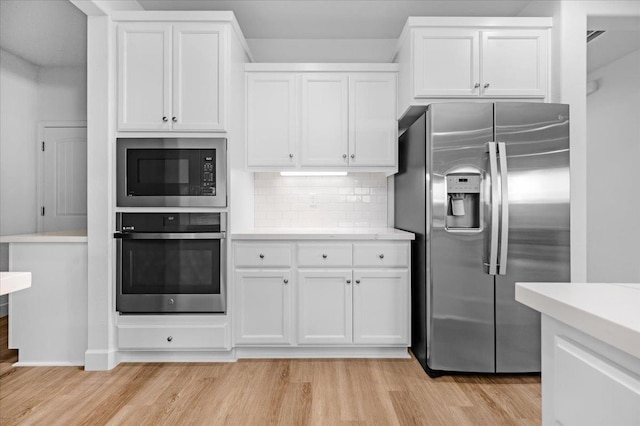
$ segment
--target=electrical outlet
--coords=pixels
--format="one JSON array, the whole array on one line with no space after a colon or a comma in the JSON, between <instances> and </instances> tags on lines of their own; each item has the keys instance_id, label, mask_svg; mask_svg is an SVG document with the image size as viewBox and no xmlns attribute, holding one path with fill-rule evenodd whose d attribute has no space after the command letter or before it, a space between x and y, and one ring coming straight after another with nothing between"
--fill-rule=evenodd
<instances>
[{"instance_id":1,"label":"electrical outlet","mask_svg":"<svg viewBox=\"0 0 640 426\"><path fill-rule=\"evenodd\" d=\"M309 207L314 208L318 207L317 206L317 193L309 193Z\"/></svg>"}]
</instances>

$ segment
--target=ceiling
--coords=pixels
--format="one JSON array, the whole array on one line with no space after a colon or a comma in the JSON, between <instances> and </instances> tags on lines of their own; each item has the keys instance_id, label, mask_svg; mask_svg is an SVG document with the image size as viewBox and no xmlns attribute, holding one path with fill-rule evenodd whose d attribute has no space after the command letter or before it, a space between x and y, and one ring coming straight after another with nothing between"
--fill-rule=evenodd
<instances>
[{"instance_id":1,"label":"ceiling","mask_svg":"<svg viewBox=\"0 0 640 426\"><path fill-rule=\"evenodd\" d=\"M479 0L449 1L361 0L240 0L226 1L216 0L137 0L145 10L233 10L246 38L307 39L397 39L408 16L516 16L531 1L519 0L509 1L505 0L491 1Z\"/></svg>"},{"instance_id":2,"label":"ceiling","mask_svg":"<svg viewBox=\"0 0 640 426\"><path fill-rule=\"evenodd\" d=\"M603 34L587 44L587 72L589 73L626 55L636 50L640 49L640 17L589 17L587 25L589 30L604 30Z\"/></svg>"},{"instance_id":3,"label":"ceiling","mask_svg":"<svg viewBox=\"0 0 640 426\"><path fill-rule=\"evenodd\" d=\"M67 0L0 0L0 47L38 66L74 66L86 64L86 16Z\"/></svg>"}]
</instances>

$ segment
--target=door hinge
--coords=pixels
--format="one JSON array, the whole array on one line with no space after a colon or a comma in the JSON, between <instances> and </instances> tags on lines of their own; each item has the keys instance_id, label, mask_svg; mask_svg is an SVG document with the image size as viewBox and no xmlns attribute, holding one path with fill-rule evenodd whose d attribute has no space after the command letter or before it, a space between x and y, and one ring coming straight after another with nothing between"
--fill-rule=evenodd
<instances>
[{"instance_id":1,"label":"door hinge","mask_svg":"<svg viewBox=\"0 0 640 426\"><path fill-rule=\"evenodd\" d=\"M45 208L43 205L41 208L41 216L45 216Z\"/></svg>"},{"instance_id":2,"label":"door hinge","mask_svg":"<svg viewBox=\"0 0 640 426\"><path fill-rule=\"evenodd\" d=\"M45 141L42 141L42 147L41 149L44 153L45 149Z\"/></svg>"}]
</instances>

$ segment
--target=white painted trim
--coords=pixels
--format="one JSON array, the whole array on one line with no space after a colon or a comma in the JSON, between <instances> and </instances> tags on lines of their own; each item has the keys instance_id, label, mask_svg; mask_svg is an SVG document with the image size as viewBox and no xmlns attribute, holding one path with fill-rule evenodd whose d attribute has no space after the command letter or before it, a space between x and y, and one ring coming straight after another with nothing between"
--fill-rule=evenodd
<instances>
[{"instance_id":1,"label":"white painted trim","mask_svg":"<svg viewBox=\"0 0 640 426\"><path fill-rule=\"evenodd\" d=\"M245 63L245 72L398 72L399 68L399 64L387 63Z\"/></svg>"},{"instance_id":2,"label":"white painted trim","mask_svg":"<svg viewBox=\"0 0 640 426\"><path fill-rule=\"evenodd\" d=\"M40 209L44 204L44 171L43 152L41 148L41 144L44 140L45 129L50 128L87 128L87 121L40 121L37 125L37 139L36 143L37 161L36 189L37 203L36 218L37 228L37 232L44 232L44 221L43 216L40 215ZM88 146L88 139L87 141L87 148Z\"/></svg>"},{"instance_id":3,"label":"white painted trim","mask_svg":"<svg viewBox=\"0 0 640 426\"><path fill-rule=\"evenodd\" d=\"M179 132L167 131L163 130L163 131L152 132L146 131L142 132L138 131L118 131L115 135L116 138L201 138L224 137L228 138L228 133L225 131L213 131L205 133L201 132L189 132L185 131Z\"/></svg>"},{"instance_id":4,"label":"white painted trim","mask_svg":"<svg viewBox=\"0 0 640 426\"><path fill-rule=\"evenodd\" d=\"M234 349L229 350L217 351L119 351L119 362L178 362L182 363L203 362L237 362L237 357Z\"/></svg>"},{"instance_id":5,"label":"white painted trim","mask_svg":"<svg viewBox=\"0 0 640 426\"><path fill-rule=\"evenodd\" d=\"M87 350L85 353L85 362L84 366L86 371L104 371L114 369L120 362L119 355L116 349L111 349L109 350Z\"/></svg>"},{"instance_id":6,"label":"white painted trim","mask_svg":"<svg viewBox=\"0 0 640 426\"><path fill-rule=\"evenodd\" d=\"M110 14L115 10L143 10L143 7L139 4L137 0L68 0L74 5L83 12L86 16L105 16Z\"/></svg>"},{"instance_id":7,"label":"white painted trim","mask_svg":"<svg viewBox=\"0 0 640 426\"><path fill-rule=\"evenodd\" d=\"M19 361L12 364L12 367L72 367L83 366L83 363L65 362L23 362Z\"/></svg>"},{"instance_id":8,"label":"white painted trim","mask_svg":"<svg viewBox=\"0 0 640 426\"><path fill-rule=\"evenodd\" d=\"M303 347L236 347L237 359L276 358L308 358L312 359L321 358L400 358L405 359L410 358L407 346L397 347L362 347L358 346L340 347L329 347L325 346Z\"/></svg>"}]
</instances>

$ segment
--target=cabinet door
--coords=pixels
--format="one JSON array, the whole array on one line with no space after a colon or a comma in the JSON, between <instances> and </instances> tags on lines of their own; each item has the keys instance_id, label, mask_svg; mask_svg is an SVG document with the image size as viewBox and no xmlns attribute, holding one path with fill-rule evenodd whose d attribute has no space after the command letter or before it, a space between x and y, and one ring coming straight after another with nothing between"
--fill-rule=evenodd
<instances>
[{"instance_id":1,"label":"cabinet door","mask_svg":"<svg viewBox=\"0 0 640 426\"><path fill-rule=\"evenodd\" d=\"M348 75L335 73L303 74L301 80L301 166L346 166L348 162Z\"/></svg>"},{"instance_id":2,"label":"cabinet door","mask_svg":"<svg viewBox=\"0 0 640 426\"><path fill-rule=\"evenodd\" d=\"M354 342L358 344L409 344L409 326L410 314L408 269L399 270L359 269L354 271L353 302Z\"/></svg>"},{"instance_id":3,"label":"cabinet door","mask_svg":"<svg viewBox=\"0 0 640 426\"><path fill-rule=\"evenodd\" d=\"M131 23L118 25L118 38L117 42L118 58L118 130L170 130L171 126L170 118L171 104L171 26L167 23Z\"/></svg>"},{"instance_id":4,"label":"cabinet door","mask_svg":"<svg viewBox=\"0 0 640 426\"><path fill-rule=\"evenodd\" d=\"M298 272L298 344L350 344L352 340L352 270L307 270Z\"/></svg>"},{"instance_id":5,"label":"cabinet door","mask_svg":"<svg viewBox=\"0 0 640 426\"><path fill-rule=\"evenodd\" d=\"M174 130L186 130L211 131L224 130L224 113L223 109L224 85L223 59L221 46L224 46L224 30L221 25L206 23L182 23L173 25L173 97L172 122Z\"/></svg>"},{"instance_id":6,"label":"cabinet door","mask_svg":"<svg viewBox=\"0 0 640 426\"><path fill-rule=\"evenodd\" d=\"M548 43L546 30L502 30L498 31L482 31L482 95L489 97L545 97L547 93L548 57Z\"/></svg>"},{"instance_id":7,"label":"cabinet door","mask_svg":"<svg viewBox=\"0 0 640 426\"><path fill-rule=\"evenodd\" d=\"M289 270L253 271L236 270L235 277L235 341L238 344L291 344L290 330L291 324L291 286Z\"/></svg>"},{"instance_id":8,"label":"cabinet door","mask_svg":"<svg viewBox=\"0 0 640 426\"><path fill-rule=\"evenodd\" d=\"M438 97L473 97L478 95L480 79L479 72L479 34L478 30L454 29L419 29L414 32L414 47L413 80L415 97L421 98Z\"/></svg>"},{"instance_id":9,"label":"cabinet door","mask_svg":"<svg viewBox=\"0 0 640 426\"><path fill-rule=\"evenodd\" d=\"M296 140L296 76L292 73L247 73L247 120L248 166L281 166L295 166L296 162L295 144Z\"/></svg>"},{"instance_id":10,"label":"cabinet door","mask_svg":"<svg viewBox=\"0 0 640 426\"><path fill-rule=\"evenodd\" d=\"M397 131L396 110L396 73L363 73L349 75L349 166L392 166L396 164Z\"/></svg>"}]
</instances>

